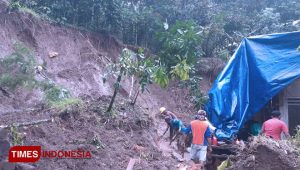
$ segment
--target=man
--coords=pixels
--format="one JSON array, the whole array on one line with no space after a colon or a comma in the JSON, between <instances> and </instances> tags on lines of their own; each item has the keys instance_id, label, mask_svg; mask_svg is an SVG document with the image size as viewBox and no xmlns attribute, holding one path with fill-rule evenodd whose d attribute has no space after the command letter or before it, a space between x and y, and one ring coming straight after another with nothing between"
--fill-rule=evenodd
<instances>
[{"instance_id":1,"label":"man","mask_svg":"<svg viewBox=\"0 0 300 170\"><path fill-rule=\"evenodd\" d=\"M199 110L196 116L195 115L195 120L191 121L190 125L186 128L182 129L185 134L189 134L191 131L193 137L192 141L191 152L191 159L193 160L193 164L192 169L196 169L199 165L202 169L204 166L204 164L206 160L207 148L211 149L210 143L208 141L212 134L211 135L211 130L209 127L209 125L206 120L206 112L203 110Z\"/></svg>"},{"instance_id":2,"label":"man","mask_svg":"<svg viewBox=\"0 0 300 170\"><path fill-rule=\"evenodd\" d=\"M184 127L184 126L181 120L177 119L173 119L170 117L166 117L165 120L168 125L168 127L165 132L165 134L169 127L170 129L170 144L169 142L170 146L172 143L176 138Z\"/></svg>"},{"instance_id":3,"label":"man","mask_svg":"<svg viewBox=\"0 0 300 170\"><path fill-rule=\"evenodd\" d=\"M165 107L162 107L159 109L161 114L165 116L169 116L173 119L177 119L177 116L173 113L169 111L167 111Z\"/></svg>"},{"instance_id":4,"label":"man","mask_svg":"<svg viewBox=\"0 0 300 170\"><path fill-rule=\"evenodd\" d=\"M277 140L281 140L281 133L284 133L285 137L288 138L290 137L287 126L286 125L283 121L280 120L280 116L281 114L280 112L276 110L277 111L273 111L271 115L272 115L272 118L264 122L262 126L262 133L269 137L274 139Z\"/></svg>"},{"instance_id":5,"label":"man","mask_svg":"<svg viewBox=\"0 0 300 170\"><path fill-rule=\"evenodd\" d=\"M176 133L180 133L179 132L183 126L183 123L179 120L175 114L169 111L167 111L165 107L161 107L160 109L160 113L164 116L165 121L167 124L167 128L163 134L162 136L166 134L165 133L169 130L167 129L170 129L170 144L172 143L174 135L176 135Z\"/></svg>"}]
</instances>

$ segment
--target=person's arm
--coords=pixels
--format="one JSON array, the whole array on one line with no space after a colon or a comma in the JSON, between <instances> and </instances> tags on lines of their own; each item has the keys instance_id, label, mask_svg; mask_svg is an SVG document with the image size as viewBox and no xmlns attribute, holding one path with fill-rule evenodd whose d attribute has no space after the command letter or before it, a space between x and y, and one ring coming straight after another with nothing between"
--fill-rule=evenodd
<instances>
[{"instance_id":1,"label":"person's arm","mask_svg":"<svg viewBox=\"0 0 300 170\"><path fill-rule=\"evenodd\" d=\"M207 142L208 147L208 151L212 151L211 143L212 142L208 139L211 138L212 135L211 130L209 127L209 125L206 130L204 135L205 139Z\"/></svg>"},{"instance_id":2,"label":"person's arm","mask_svg":"<svg viewBox=\"0 0 300 170\"><path fill-rule=\"evenodd\" d=\"M191 131L191 125L189 125L189 126L185 128L184 126L181 130L181 132L184 134L189 134Z\"/></svg>"},{"instance_id":3,"label":"person's arm","mask_svg":"<svg viewBox=\"0 0 300 170\"><path fill-rule=\"evenodd\" d=\"M282 128L281 126L282 131L284 134L286 138L290 138L290 133L289 135L288 129L285 123L282 123Z\"/></svg>"},{"instance_id":4,"label":"person's arm","mask_svg":"<svg viewBox=\"0 0 300 170\"><path fill-rule=\"evenodd\" d=\"M208 123L209 127L212 131L213 133L215 131L216 127L215 128L207 118L206 121Z\"/></svg>"}]
</instances>

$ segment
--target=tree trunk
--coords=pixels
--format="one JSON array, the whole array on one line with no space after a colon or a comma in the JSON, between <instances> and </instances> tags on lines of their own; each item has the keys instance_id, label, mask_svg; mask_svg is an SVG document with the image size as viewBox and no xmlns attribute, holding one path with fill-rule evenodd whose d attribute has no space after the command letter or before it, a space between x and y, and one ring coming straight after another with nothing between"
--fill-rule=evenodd
<instances>
[{"instance_id":1,"label":"tree trunk","mask_svg":"<svg viewBox=\"0 0 300 170\"><path fill-rule=\"evenodd\" d=\"M130 101L131 98L134 86L134 76L132 76L131 79L131 86L129 94L129 97L128 97Z\"/></svg>"},{"instance_id":2,"label":"tree trunk","mask_svg":"<svg viewBox=\"0 0 300 170\"><path fill-rule=\"evenodd\" d=\"M133 102L132 100L131 105L133 105L134 106L138 97L140 91L139 88L135 96Z\"/></svg>"},{"instance_id":3,"label":"tree trunk","mask_svg":"<svg viewBox=\"0 0 300 170\"><path fill-rule=\"evenodd\" d=\"M120 72L117 79L117 82L115 83L114 92L111 100L109 106L107 110L107 112L110 112L112 108L114 102L117 94L119 90L120 86L121 79L124 72L124 68L121 68Z\"/></svg>"}]
</instances>

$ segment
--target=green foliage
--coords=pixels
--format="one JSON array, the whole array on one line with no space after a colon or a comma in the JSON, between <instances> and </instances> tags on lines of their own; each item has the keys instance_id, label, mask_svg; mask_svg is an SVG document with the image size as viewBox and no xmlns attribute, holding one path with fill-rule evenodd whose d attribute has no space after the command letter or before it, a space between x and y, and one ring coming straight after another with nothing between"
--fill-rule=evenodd
<instances>
[{"instance_id":1,"label":"green foliage","mask_svg":"<svg viewBox=\"0 0 300 170\"><path fill-rule=\"evenodd\" d=\"M66 0L57 1L43 0L32 0L28 1L20 0L13 0L11 3L11 9L32 9L40 15L59 23L66 24L98 32L102 32L112 34L127 44L131 44L141 46L149 49L159 57L157 58L151 58L151 62L138 59L133 66L129 64L128 68L111 65L108 70L114 70L107 75L113 75L116 77L125 75L137 75L140 79L141 88L143 92L147 84L155 82L166 88L170 78L175 76L180 79L188 81L194 77L192 71L195 68L200 68L199 57L217 57L226 60L232 55L242 38L253 35L281 32L294 31L299 29L291 23L300 18L300 0L279 1L263 0L259 1L235 0L228 1L216 0L123 0L86 0L82 1ZM3 79L9 79L6 75ZM124 69L124 73L119 73ZM116 87L120 85L117 82ZM9 86L14 86L13 83ZM152 61L155 59L159 61Z\"/></svg>"},{"instance_id":2,"label":"green foliage","mask_svg":"<svg viewBox=\"0 0 300 170\"><path fill-rule=\"evenodd\" d=\"M11 134L12 138L12 145L15 146L23 145L23 140L22 136L18 131L17 127L13 126L11 126L10 129Z\"/></svg>"},{"instance_id":3,"label":"green foliage","mask_svg":"<svg viewBox=\"0 0 300 170\"><path fill-rule=\"evenodd\" d=\"M199 110L201 107L203 110L203 106L207 103L208 99L208 97L203 94L200 88L200 81L203 79L200 77L195 75L186 81L181 81L180 86L180 87L184 88L188 88L190 92L189 98L190 102L192 102L194 104L194 108L197 110Z\"/></svg>"},{"instance_id":4,"label":"green foliage","mask_svg":"<svg viewBox=\"0 0 300 170\"><path fill-rule=\"evenodd\" d=\"M161 52L159 55L162 63L168 67L169 70L172 67L177 65L182 60L189 64L197 62L197 57L199 57L201 53L199 46L201 42L201 40L200 33L201 35L200 28L194 23L189 21L187 22L181 22L179 21L169 29L166 30L157 34L158 40L162 43L162 47Z\"/></svg>"},{"instance_id":5,"label":"green foliage","mask_svg":"<svg viewBox=\"0 0 300 170\"><path fill-rule=\"evenodd\" d=\"M62 110L70 106L75 105L80 105L82 101L81 100L76 98L72 98L68 90L65 89L54 84L48 82L47 82L40 83L43 85L43 89L45 93L45 99L44 99L47 105L53 108L59 109Z\"/></svg>"},{"instance_id":6,"label":"green foliage","mask_svg":"<svg viewBox=\"0 0 300 170\"><path fill-rule=\"evenodd\" d=\"M155 64L152 59L148 58L147 59L143 59L139 64L139 70L137 75L140 79L139 83L141 86L141 91L144 92L147 85L152 84L153 80L153 76L155 69Z\"/></svg>"},{"instance_id":7,"label":"green foliage","mask_svg":"<svg viewBox=\"0 0 300 170\"><path fill-rule=\"evenodd\" d=\"M21 86L26 87L32 88L37 85L37 82L34 77L35 71L34 67L35 63L35 61L33 57L33 55L30 50L20 43L15 43L14 46L14 52L0 60L0 86L11 90L15 90L16 88Z\"/></svg>"},{"instance_id":8,"label":"green foliage","mask_svg":"<svg viewBox=\"0 0 300 170\"><path fill-rule=\"evenodd\" d=\"M139 67L138 56L140 56L130 50L126 48L124 48L119 58L119 62L115 63L112 64L107 67L107 71L106 72L103 76L103 81L105 84L107 76L112 75L117 76L117 79L114 85L114 93L112 97L111 101L107 110L107 112L111 112L113 104L115 100L117 94L121 85L121 80L124 75L135 75L139 71Z\"/></svg>"},{"instance_id":9,"label":"green foliage","mask_svg":"<svg viewBox=\"0 0 300 170\"><path fill-rule=\"evenodd\" d=\"M165 67L160 67L155 70L153 78L155 82L156 83L162 87L165 88L167 87L169 83L169 79L168 74Z\"/></svg>"},{"instance_id":10,"label":"green foliage","mask_svg":"<svg viewBox=\"0 0 300 170\"><path fill-rule=\"evenodd\" d=\"M119 61L116 63L109 64L106 68L105 72L102 77L104 84L106 81L107 77L112 75L115 77L116 77L121 74L121 76L125 75L129 75L129 76L133 75L137 73L139 69L139 63L138 59L139 55L126 48L124 48L119 58ZM121 73L122 71L122 75Z\"/></svg>"},{"instance_id":11,"label":"green foliage","mask_svg":"<svg viewBox=\"0 0 300 170\"><path fill-rule=\"evenodd\" d=\"M96 146L97 149L104 149L106 147L104 143L100 140L98 136L94 136L91 142L92 145Z\"/></svg>"},{"instance_id":12,"label":"green foliage","mask_svg":"<svg viewBox=\"0 0 300 170\"><path fill-rule=\"evenodd\" d=\"M14 43L14 52L0 60L0 87L13 91L19 87L24 87L32 89L41 87L45 94L45 102L50 106L58 108L62 108L68 106L68 105L79 104L81 100L71 98L70 94L67 90L60 87L48 81L38 82L35 78L35 67L36 63L32 53L27 47L20 43Z\"/></svg>"},{"instance_id":13,"label":"green foliage","mask_svg":"<svg viewBox=\"0 0 300 170\"><path fill-rule=\"evenodd\" d=\"M49 103L52 108L57 108L55 109L63 110L71 106L77 105L78 106L82 104L82 101L80 99L76 98L68 98L58 101L54 101Z\"/></svg>"},{"instance_id":14,"label":"green foliage","mask_svg":"<svg viewBox=\"0 0 300 170\"><path fill-rule=\"evenodd\" d=\"M176 65L177 66L172 67L172 69L171 73L177 76L182 80L187 80L189 79L189 75L190 71L192 68L191 66L187 64L186 59L183 60Z\"/></svg>"},{"instance_id":15,"label":"green foliage","mask_svg":"<svg viewBox=\"0 0 300 170\"><path fill-rule=\"evenodd\" d=\"M54 85L53 86L45 91L45 97L48 102L56 102L61 101L65 99L70 97L70 95L68 91L67 90Z\"/></svg>"},{"instance_id":16,"label":"green foliage","mask_svg":"<svg viewBox=\"0 0 300 170\"><path fill-rule=\"evenodd\" d=\"M224 1L216 0L166 0L162 1L156 0L91 0L80 1L68 0L55 1L45 0L32 0L28 1L20 0L12 0L10 6L14 9L22 8L26 7L33 10L43 16L59 23L68 24L98 32L106 32L114 35L128 44L139 45L144 47L153 49L157 52L161 47L154 38L157 32L161 32L161 29L164 22L173 25L178 21L192 21L196 27L202 27L208 30L207 36L204 36L205 41L203 51L207 53L203 56L216 57L220 50L226 48L229 43L238 42L244 37L250 35L297 30L292 24L293 20L298 20L300 16L299 8L300 4L299 0L279 1L273 1L267 0L252 2L253 1L239 0Z\"/></svg>"},{"instance_id":17,"label":"green foliage","mask_svg":"<svg viewBox=\"0 0 300 170\"><path fill-rule=\"evenodd\" d=\"M293 137L293 141L299 148L300 146L300 126L297 126L296 128L297 132Z\"/></svg>"},{"instance_id":18,"label":"green foliage","mask_svg":"<svg viewBox=\"0 0 300 170\"><path fill-rule=\"evenodd\" d=\"M20 7L21 9L21 6L20 1L16 0L12 0L12 2L11 0L9 4L9 8L11 11L15 11L19 9Z\"/></svg>"}]
</instances>

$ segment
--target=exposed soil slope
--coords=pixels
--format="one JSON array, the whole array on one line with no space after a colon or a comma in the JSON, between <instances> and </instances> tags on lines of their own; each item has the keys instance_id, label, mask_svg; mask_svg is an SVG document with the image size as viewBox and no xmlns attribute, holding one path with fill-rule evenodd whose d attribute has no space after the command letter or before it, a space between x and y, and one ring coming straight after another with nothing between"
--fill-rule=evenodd
<instances>
[{"instance_id":1,"label":"exposed soil slope","mask_svg":"<svg viewBox=\"0 0 300 170\"><path fill-rule=\"evenodd\" d=\"M44 158L32 165L37 169L97 169L101 170L110 169L126 169L129 159L133 158L137 160L134 169L174 169L176 164L174 159L165 156L157 149L154 138L156 134L153 127L153 121L143 109L139 108L134 109L123 102L116 102L124 104L117 104L115 112L120 114L114 115L114 118L106 115L103 111L109 101L105 99L84 104L81 106L74 106L62 111L55 110L38 112L24 113L24 119L18 121L19 123L50 118L54 118L54 122L43 123L38 125L19 128L18 131L23 137L23 145L41 145L43 150L89 150L92 155L92 159L58 159ZM15 119L21 117L14 114L2 117L1 124L5 124L9 125L15 122Z\"/></svg>"},{"instance_id":2,"label":"exposed soil slope","mask_svg":"<svg viewBox=\"0 0 300 170\"><path fill-rule=\"evenodd\" d=\"M107 98L112 94L114 80L110 79L107 83L103 84L101 76L106 65L110 62L116 61L122 49L127 46L121 43L111 36L93 33L51 23L24 12L9 12L5 1L0 0L0 57L4 57L12 52L14 42L21 42L32 50L38 65L47 63L45 74L56 84L70 91L72 96L82 98L84 102L93 101L92 104L85 104L86 109L62 111L46 110L39 106L44 96L40 90L28 90L20 88L11 93L11 97L6 97L0 91L0 125L6 125L27 122L55 117L55 122L45 123L35 126L31 126L19 129L24 135L24 145L40 145L46 149L88 149L92 151L93 159L89 160L42 160L35 165L39 169L125 169L130 158L135 158L139 161L133 166L137 169L174 169L175 161L166 150L171 150L167 146L161 148L161 143L156 143L157 133L162 133L164 122L154 117L159 107L164 106L182 116L193 106L183 98L188 94L185 90L170 87L164 90L155 85L149 87L150 93L146 92L138 97L135 111L126 106L120 110L116 110L116 119L108 118L101 109L108 103ZM125 77L122 83L122 88L118 97L119 103L126 103L122 98L128 98L131 84L130 79ZM100 141L100 148L91 142L95 140ZM52 58L48 55L54 52L59 55ZM36 75L37 80L44 80L42 76Z\"/></svg>"},{"instance_id":3,"label":"exposed soil slope","mask_svg":"<svg viewBox=\"0 0 300 170\"><path fill-rule=\"evenodd\" d=\"M73 28L50 23L44 20L27 13L21 12L9 12L3 0L0 0L0 57L4 57L13 51L13 45L16 41L23 43L33 51L38 65L45 63L47 64L45 74L58 85L62 86L71 92L73 96L77 97L88 96L93 99L97 99L102 96L107 96L112 94L113 88L113 84L115 80L109 79L107 83L103 84L102 77L105 66L111 61L115 61L123 48L128 47L111 36L83 31ZM150 93L146 92L138 97L138 103L142 106L152 111L156 110L161 106L169 107L173 110L177 110L182 113L186 111L187 108L191 108L182 96L188 93L174 88L163 90L155 85L149 87ZM1 92L0 105L0 110L17 110L26 107L34 107L42 97L41 93L16 90L15 94L16 98L5 98ZM124 97L128 97L131 85L131 79L125 77L123 80L121 93ZM49 54L53 52L59 53L57 57L50 58ZM43 79L43 77L37 76L37 79Z\"/></svg>"}]
</instances>

